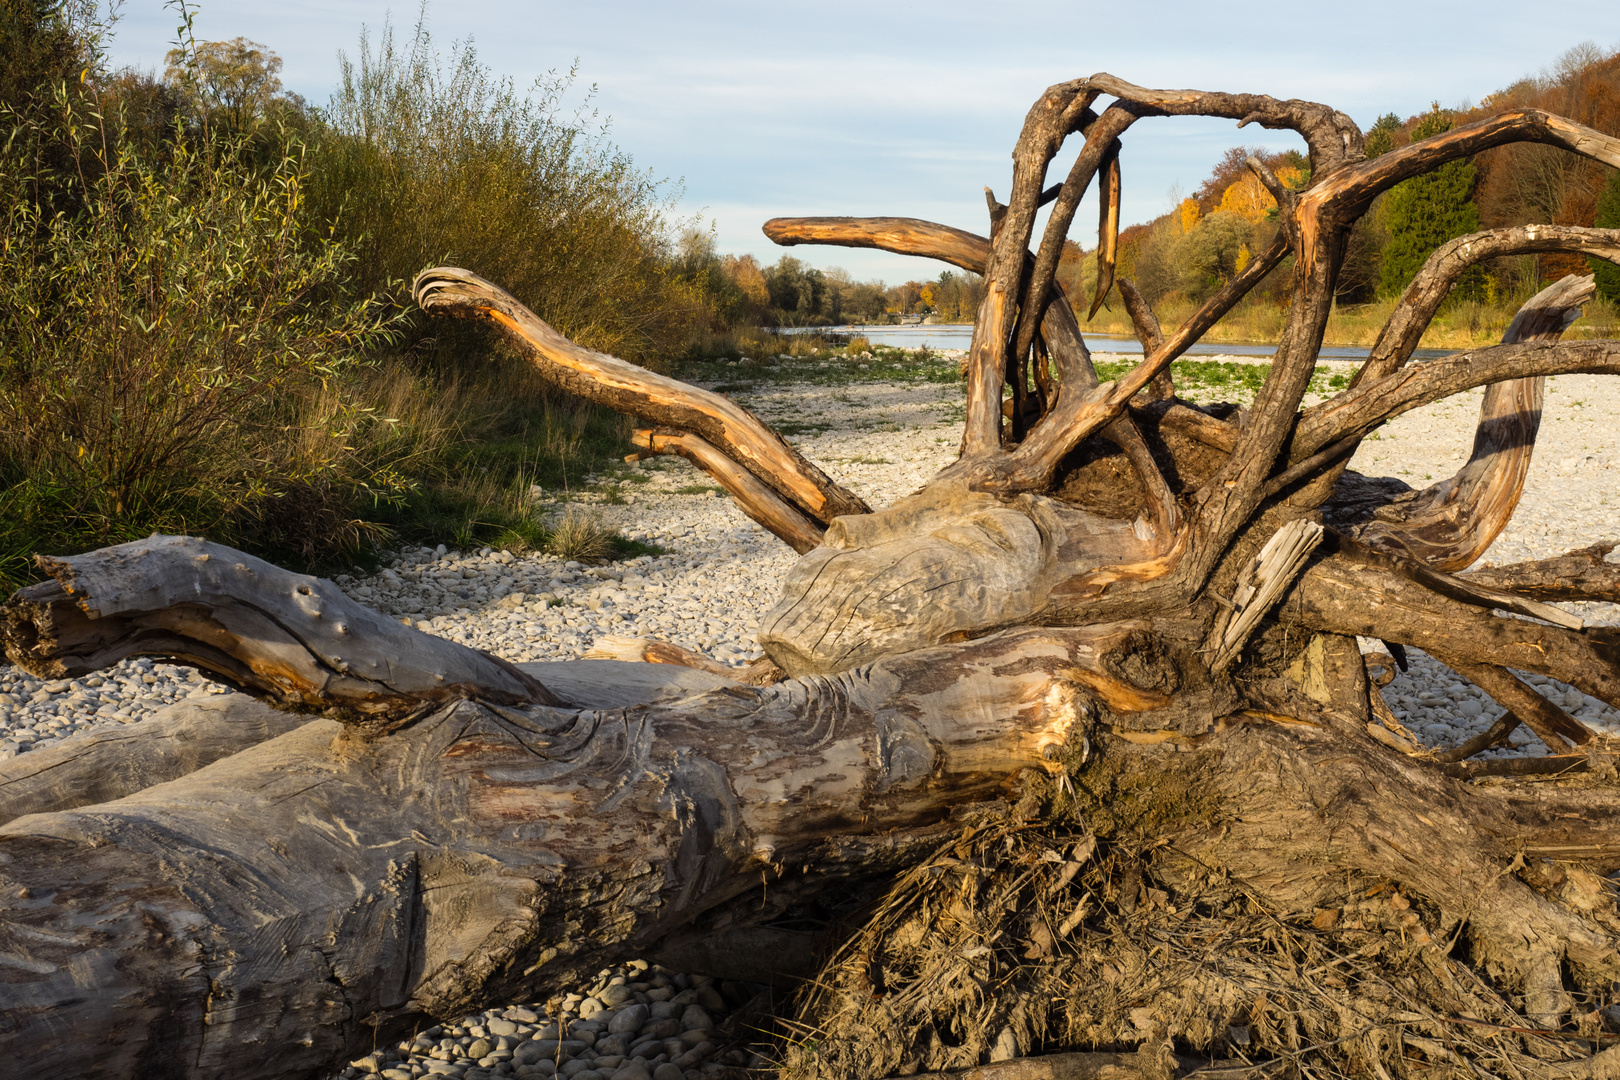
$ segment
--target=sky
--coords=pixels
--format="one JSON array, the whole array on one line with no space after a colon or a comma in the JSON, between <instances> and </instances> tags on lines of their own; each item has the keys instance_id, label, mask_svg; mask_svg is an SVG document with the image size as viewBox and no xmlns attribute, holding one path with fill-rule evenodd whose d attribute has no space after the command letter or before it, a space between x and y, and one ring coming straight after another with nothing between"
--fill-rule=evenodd
<instances>
[{"instance_id":1,"label":"sky","mask_svg":"<svg viewBox=\"0 0 1620 1080\"><path fill-rule=\"evenodd\" d=\"M199 41L249 37L282 56L284 86L323 106L338 82L339 52L356 56L363 27L375 36L388 21L407 37L421 17L439 50L469 38L487 67L523 85L577 63L576 105L594 85L593 107L611 120L610 138L641 166L679 186L678 212L713 227L717 250L773 262L784 252L761 235L760 224L777 215L892 215L924 218L986 233L985 185L1005 199L1011 174L1010 152L1028 108L1047 85L1103 71L1143 86L1261 93L1326 102L1366 127L1385 112L1413 116L1433 103L1460 106L1542 70L1582 40L1620 48L1620 4L1612 0L1551 0L1533 11L1520 0L1443 3L1426 0L1297 1L1287 5L1192 4L1182 0L887 4L824 0L815 3L442 0L423 9L375 0L204 0L195 19ZM1297 136L1216 119L1165 118L1139 120L1122 140L1123 223L1151 220L1193 189L1232 145L1304 149ZM158 0L125 0L110 51L113 64L161 71L179 19ZM879 252L798 246L791 253L808 263L894 283L937 276L943 265ZM1098 212L1089 194L1070 234L1091 247ZM1049 175L1062 177L1077 148L1073 138Z\"/></svg>"}]
</instances>

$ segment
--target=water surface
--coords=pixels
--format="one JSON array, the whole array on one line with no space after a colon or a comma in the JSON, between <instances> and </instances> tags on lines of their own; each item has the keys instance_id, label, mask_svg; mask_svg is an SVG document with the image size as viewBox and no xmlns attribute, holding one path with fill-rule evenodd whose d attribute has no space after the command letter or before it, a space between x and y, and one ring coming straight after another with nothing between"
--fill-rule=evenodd
<instances>
[{"instance_id":1,"label":"water surface","mask_svg":"<svg viewBox=\"0 0 1620 1080\"><path fill-rule=\"evenodd\" d=\"M861 334L874 344L909 349L967 349L971 343L972 326L967 324L890 326L888 325L786 329L785 333ZM1198 342L1187 349L1185 355L1224 355L1266 357L1274 354L1276 345L1263 343ZM1142 354L1140 342L1133 337L1086 333L1084 337L1091 351L1130 354ZM1327 360L1364 361L1370 352L1368 347L1323 345L1318 359ZM1420 360L1452 355L1450 350L1417 349L1413 357Z\"/></svg>"}]
</instances>

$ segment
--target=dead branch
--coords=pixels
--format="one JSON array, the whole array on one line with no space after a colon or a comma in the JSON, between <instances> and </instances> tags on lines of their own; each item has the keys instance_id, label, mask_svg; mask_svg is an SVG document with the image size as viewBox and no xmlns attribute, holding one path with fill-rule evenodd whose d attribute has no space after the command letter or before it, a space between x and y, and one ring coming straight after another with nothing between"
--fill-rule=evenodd
<instances>
[{"instance_id":1,"label":"dead branch","mask_svg":"<svg viewBox=\"0 0 1620 1080\"><path fill-rule=\"evenodd\" d=\"M392 722L457 699L476 698L502 705L561 704L542 684L498 657L406 627L351 600L331 581L292 573L230 548L192 537L157 536L73 557L41 557L36 561L52 580L22 589L5 606L1 626L8 660L45 678L76 677L138 655L165 655L206 671L230 685L284 706L346 710L358 719Z\"/></svg>"},{"instance_id":2,"label":"dead branch","mask_svg":"<svg viewBox=\"0 0 1620 1080\"><path fill-rule=\"evenodd\" d=\"M430 313L487 320L502 330L547 379L585 399L698 435L823 526L839 515L869 513L866 503L833 481L745 409L723 397L577 345L563 337L499 287L467 271L440 266L418 275L412 287L417 304Z\"/></svg>"}]
</instances>

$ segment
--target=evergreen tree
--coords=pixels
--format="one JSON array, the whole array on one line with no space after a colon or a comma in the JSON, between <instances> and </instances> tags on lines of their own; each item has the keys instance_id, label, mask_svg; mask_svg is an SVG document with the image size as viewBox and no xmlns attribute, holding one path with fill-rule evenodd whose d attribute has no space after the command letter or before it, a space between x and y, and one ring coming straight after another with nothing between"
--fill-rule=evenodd
<instances>
[{"instance_id":1,"label":"evergreen tree","mask_svg":"<svg viewBox=\"0 0 1620 1080\"><path fill-rule=\"evenodd\" d=\"M1620 170L1611 170L1604 191L1598 201L1594 224L1601 228L1620 229ZM1592 257L1589 261L1593 271L1598 294L1612 303L1620 303L1620 266L1605 260Z\"/></svg>"},{"instance_id":2,"label":"evergreen tree","mask_svg":"<svg viewBox=\"0 0 1620 1080\"><path fill-rule=\"evenodd\" d=\"M1399 129L1400 123L1398 116L1392 112L1382 115L1367 132L1364 142L1364 148L1367 159L1372 160L1395 148L1394 133Z\"/></svg>"},{"instance_id":3,"label":"evergreen tree","mask_svg":"<svg viewBox=\"0 0 1620 1080\"><path fill-rule=\"evenodd\" d=\"M1479 229L1479 212L1472 198L1477 172L1471 161L1454 161L1426 174L1405 181L1390 190L1384 209L1390 238L1382 253L1380 280L1383 293L1399 295L1433 251L1446 241ZM1432 112L1415 126L1411 134L1414 142L1450 129L1451 117L1436 104ZM1471 268L1454 290L1453 296L1478 295L1483 285L1483 272L1476 266Z\"/></svg>"}]
</instances>

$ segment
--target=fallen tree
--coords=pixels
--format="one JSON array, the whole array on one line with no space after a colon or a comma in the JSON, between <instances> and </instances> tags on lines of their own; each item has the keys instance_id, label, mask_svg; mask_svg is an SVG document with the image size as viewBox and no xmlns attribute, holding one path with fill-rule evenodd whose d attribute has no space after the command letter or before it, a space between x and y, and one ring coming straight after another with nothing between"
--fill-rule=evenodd
<instances>
[{"instance_id":1,"label":"fallen tree","mask_svg":"<svg viewBox=\"0 0 1620 1080\"><path fill-rule=\"evenodd\" d=\"M988 280L968 360L962 456L918 493L875 513L733 401L571 344L495 285L453 267L425 271L414 292L429 313L488 319L560 386L648 420L637 444L705 467L750 516L802 553L759 637L776 670L737 682L657 644L617 642L613 653L677 663L513 666L371 615L329 585L200 541L165 537L42 564L51 577L5 605L6 655L33 671L61 677L147 653L191 664L274 704L324 714L286 730L239 713L208 726L208 754L162 753L159 729L126 728L131 769L108 780L106 746L76 743L0 767L0 1042L23 1071L116 1076L310 1076L410 1025L546 986L628 953L652 954L767 925L805 900L861 884L875 897L808 999L793 1069L860 1076L964 1066L1044 1045L1089 1045L1084 1067L1158 1077L1218 1057L1225 1071L1408 1075L1434 1067L1503 1075L1612 1076L1620 1053L1596 1044L1620 969L1620 917L1604 875L1620 866L1612 751L1513 672L1540 672L1620 705L1620 631L1586 625L1553 601L1615 598L1620 572L1597 548L1540 563L1463 574L1506 524L1521 493L1547 374L1620 374L1620 344L1557 340L1591 292L1590 279L1565 278L1528 302L1500 346L1410 364L1421 330L1464 268L1486 255L1554 249L1620 257L1620 232L1566 227L1480 233L1439 249L1407 291L1352 387L1303 410L1349 229L1377 194L1404 179L1508 140L1540 141L1620 166L1620 140L1530 109L1506 114L1366 160L1355 124L1324 105L1256 96L1148 90L1102 75L1048 88L1025 119L1007 204L991 200L990 238L911 219L776 219L765 228L778 242L864 245L946 260ZM1278 238L1180 327L1168 332L1123 280L1145 359L1117 381L1100 383L1055 268L1081 195L1101 177L1100 304L1114 276L1122 132L1152 115L1208 115L1297 131L1311 149L1311 184L1295 192L1251 162L1280 205ZM1479 684L1510 711L1484 744L1428 754L1403 738L1370 682L1358 637L1427 650ZM1171 362L1291 253L1292 304L1268 377L1249 409L1204 408L1174 396ZM1487 384L1474 455L1457 475L1420 493L1345 471L1359 440L1400 412ZM1520 722L1549 745L1548 759L1468 761ZM1067 179L1048 187L1047 166L1070 135L1084 142ZM1050 202L1048 227L1031 250L1037 208Z\"/></svg>"}]
</instances>

